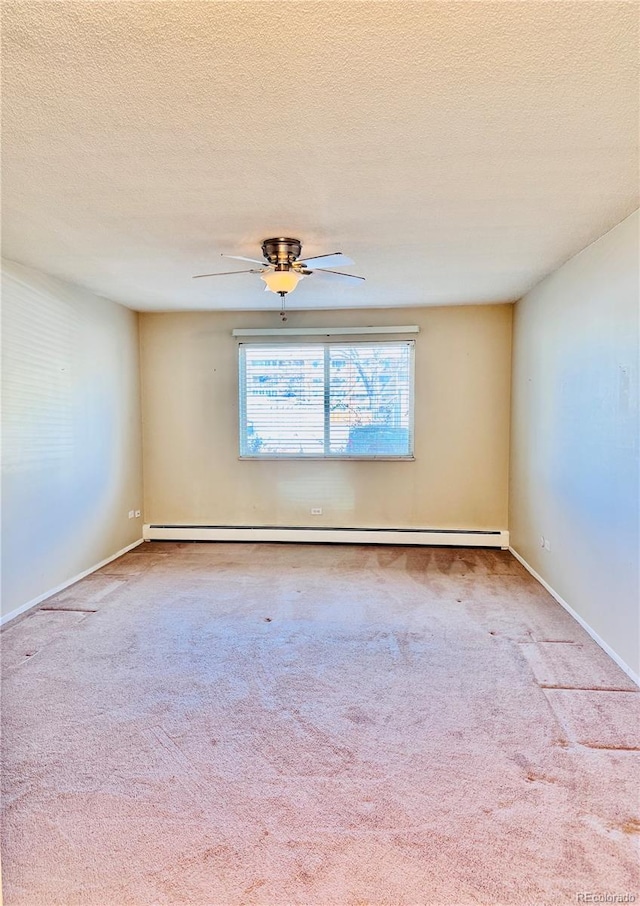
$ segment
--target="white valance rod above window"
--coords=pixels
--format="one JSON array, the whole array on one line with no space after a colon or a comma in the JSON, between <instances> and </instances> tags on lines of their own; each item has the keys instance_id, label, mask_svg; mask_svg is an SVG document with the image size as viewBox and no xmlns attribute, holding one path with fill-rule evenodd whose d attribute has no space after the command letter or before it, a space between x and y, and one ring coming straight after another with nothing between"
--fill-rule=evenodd
<instances>
[{"instance_id":1,"label":"white valance rod above window","mask_svg":"<svg viewBox=\"0 0 640 906\"><path fill-rule=\"evenodd\" d=\"M247 336L325 336L385 334L417 334L420 330L419 326L415 325L406 326L354 327L306 327L294 328L290 327L278 328L237 328L232 330L232 336L236 337Z\"/></svg>"}]
</instances>

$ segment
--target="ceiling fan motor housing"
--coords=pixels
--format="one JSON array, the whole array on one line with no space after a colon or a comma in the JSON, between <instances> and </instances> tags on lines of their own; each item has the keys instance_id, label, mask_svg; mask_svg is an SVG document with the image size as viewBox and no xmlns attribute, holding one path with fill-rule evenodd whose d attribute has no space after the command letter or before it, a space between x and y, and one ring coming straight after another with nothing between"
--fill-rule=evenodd
<instances>
[{"instance_id":1,"label":"ceiling fan motor housing","mask_svg":"<svg viewBox=\"0 0 640 906\"><path fill-rule=\"evenodd\" d=\"M278 270L289 270L292 265L300 255L302 247L300 240L283 237L278 238L265 239L262 244L262 249L264 257Z\"/></svg>"}]
</instances>

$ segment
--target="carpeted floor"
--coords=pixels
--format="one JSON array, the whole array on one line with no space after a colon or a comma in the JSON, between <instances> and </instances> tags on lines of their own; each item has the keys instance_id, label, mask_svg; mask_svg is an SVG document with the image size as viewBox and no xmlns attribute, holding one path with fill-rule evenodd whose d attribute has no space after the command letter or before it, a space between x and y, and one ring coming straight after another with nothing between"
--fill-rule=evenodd
<instances>
[{"instance_id":1,"label":"carpeted floor","mask_svg":"<svg viewBox=\"0 0 640 906\"><path fill-rule=\"evenodd\" d=\"M443 906L579 904L579 894L633 894L640 903L638 793L640 692L506 551L317 545L150 543L142 546L53 598L3 631L3 869L6 906L252 906Z\"/></svg>"}]
</instances>

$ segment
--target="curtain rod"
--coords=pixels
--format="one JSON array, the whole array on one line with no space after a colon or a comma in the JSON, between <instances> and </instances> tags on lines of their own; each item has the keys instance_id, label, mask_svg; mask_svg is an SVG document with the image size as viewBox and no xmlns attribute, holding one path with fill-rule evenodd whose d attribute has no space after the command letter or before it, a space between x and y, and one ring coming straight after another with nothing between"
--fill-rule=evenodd
<instances>
[{"instance_id":1,"label":"curtain rod","mask_svg":"<svg viewBox=\"0 0 640 906\"><path fill-rule=\"evenodd\" d=\"M355 327L308 327L292 328L288 327L282 328L237 328L232 330L232 336L236 337L245 336L317 336L348 335L381 334L414 334L419 333L420 329L416 324L407 326Z\"/></svg>"}]
</instances>

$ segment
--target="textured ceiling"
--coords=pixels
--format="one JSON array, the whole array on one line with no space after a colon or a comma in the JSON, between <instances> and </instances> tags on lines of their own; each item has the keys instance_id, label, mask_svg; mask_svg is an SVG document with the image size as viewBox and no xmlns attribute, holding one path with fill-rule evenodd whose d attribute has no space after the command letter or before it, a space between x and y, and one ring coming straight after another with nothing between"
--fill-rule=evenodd
<instances>
[{"instance_id":1,"label":"textured ceiling","mask_svg":"<svg viewBox=\"0 0 640 906\"><path fill-rule=\"evenodd\" d=\"M343 289L309 276L289 299L289 308L422 305L510 301L638 207L638 4L625 2L406 2L65 2L3 2L3 253L7 257L61 277L140 310L279 307L254 274L192 282L191 274L235 267L218 256L223 252L257 256L261 239L277 234L301 237L306 255L342 250L357 262L350 270L367 278L365 286Z\"/></svg>"}]
</instances>

